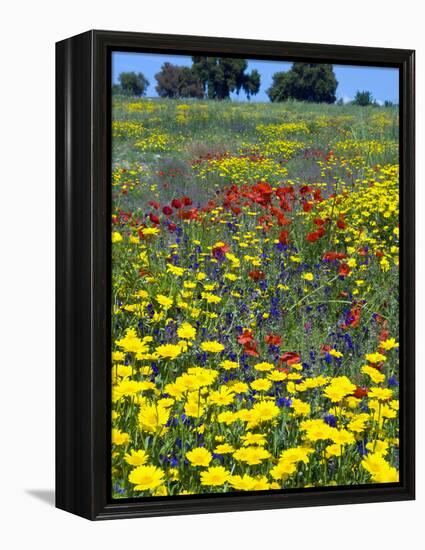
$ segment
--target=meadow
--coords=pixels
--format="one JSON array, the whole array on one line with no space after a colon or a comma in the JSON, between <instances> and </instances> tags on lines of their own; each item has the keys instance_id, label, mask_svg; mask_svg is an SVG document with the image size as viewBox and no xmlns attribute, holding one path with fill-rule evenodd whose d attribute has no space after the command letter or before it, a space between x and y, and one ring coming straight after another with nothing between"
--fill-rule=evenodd
<instances>
[{"instance_id":1,"label":"meadow","mask_svg":"<svg viewBox=\"0 0 425 550\"><path fill-rule=\"evenodd\" d=\"M273 490L398 482L398 440L398 358L399 244L398 107L361 107L350 105L144 99L117 96L113 98L112 135L112 497L118 498Z\"/></svg>"}]
</instances>

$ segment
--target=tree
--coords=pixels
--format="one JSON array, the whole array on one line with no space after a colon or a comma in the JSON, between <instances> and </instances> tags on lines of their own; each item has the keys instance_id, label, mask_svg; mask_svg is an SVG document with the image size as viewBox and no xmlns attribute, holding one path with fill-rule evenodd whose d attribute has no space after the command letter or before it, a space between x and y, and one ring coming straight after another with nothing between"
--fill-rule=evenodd
<instances>
[{"instance_id":1,"label":"tree","mask_svg":"<svg viewBox=\"0 0 425 550\"><path fill-rule=\"evenodd\" d=\"M116 84L113 84L111 89L112 93L112 95L117 95L122 93L122 89L120 85L115 83Z\"/></svg>"},{"instance_id":2,"label":"tree","mask_svg":"<svg viewBox=\"0 0 425 550\"><path fill-rule=\"evenodd\" d=\"M289 71L275 73L272 78L272 85L267 91L268 96L272 102L293 99L301 101L324 103L334 103L336 99L336 91L338 83L335 76L332 65L327 64L302 63L298 62L293 64Z\"/></svg>"},{"instance_id":3,"label":"tree","mask_svg":"<svg viewBox=\"0 0 425 550\"><path fill-rule=\"evenodd\" d=\"M260 73L255 69L248 75L246 75L242 84L242 87L247 96L248 101L252 95L256 95L260 88L261 80Z\"/></svg>"},{"instance_id":4,"label":"tree","mask_svg":"<svg viewBox=\"0 0 425 550\"><path fill-rule=\"evenodd\" d=\"M369 91L360 91L358 90L353 101L353 104L361 106L369 106L374 104L374 100L371 92Z\"/></svg>"},{"instance_id":5,"label":"tree","mask_svg":"<svg viewBox=\"0 0 425 550\"><path fill-rule=\"evenodd\" d=\"M149 82L142 73L128 72L121 72L118 78L123 94L130 95L141 96L145 95L147 89L149 85Z\"/></svg>"},{"instance_id":6,"label":"tree","mask_svg":"<svg viewBox=\"0 0 425 550\"><path fill-rule=\"evenodd\" d=\"M175 98L185 98L189 97L204 98L204 90L202 84L194 71L190 67L177 66L167 62L162 65L160 72L155 75L157 82L155 89L160 97Z\"/></svg>"},{"instance_id":7,"label":"tree","mask_svg":"<svg viewBox=\"0 0 425 550\"><path fill-rule=\"evenodd\" d=\"M247 61L243 59L238 59L211 57L203 57L195 56L191 58L193 62L192 69L194 70L202 85L205 93L209 99L225 99L229 98L231 92L239 93L241 89L245 92L248 98L258 93L260 86L260 74L255 70L248 74L245 72L248 65Z\"/></svg>"}]
</instances>

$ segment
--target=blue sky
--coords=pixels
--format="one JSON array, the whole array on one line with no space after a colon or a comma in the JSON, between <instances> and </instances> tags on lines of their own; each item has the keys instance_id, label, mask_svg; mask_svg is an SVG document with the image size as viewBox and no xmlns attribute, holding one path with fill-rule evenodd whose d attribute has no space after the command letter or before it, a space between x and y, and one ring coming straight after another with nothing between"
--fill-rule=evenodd
<instances>
[{"instance_id":1,"label":"blue sky","mask_svg":"<svg viewBox=\"0 0 425 550\"><path fill-rule=\"evenodd\" d=\"M345 102L350 101L354 96L357 90L366 90L371 91L374 98L379 102L389 100L398 103L398 69L389 68L358 66L334 65L334 71L338 81L337 98L343 98ZM159 71L162 64L167 61L173 64L189 66L192 64L191 58L186 56L121 52L113 52L112 59L112 74L113 82L117 82L119 73L127 71L142 72L151 83L147 91L147 96L156 96L155 88L156 82L154 75ZM266 90L271 86L272 76L275 72L288 70L291 66L291 62L284 62L248 60L248 70L257 69L261 76L261 87L259 92L252 100L257 101L268 101ZM245 95L242 91L238 96L232 93L232 99L245 100Z\"/></svg>"}]
</instances>

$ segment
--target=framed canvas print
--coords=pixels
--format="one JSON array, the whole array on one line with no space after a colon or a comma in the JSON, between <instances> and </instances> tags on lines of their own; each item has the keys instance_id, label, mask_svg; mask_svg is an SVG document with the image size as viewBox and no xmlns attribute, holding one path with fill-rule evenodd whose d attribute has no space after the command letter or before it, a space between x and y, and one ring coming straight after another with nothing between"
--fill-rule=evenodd
<instances>
[{"instance_id":1,"label":"framed canvas print","mask_svg":"<svg viewBox=\"0 0 425 550\"><path fill-rule=\"evenodd\" d=\"M414 52L405 50L99 31L91 31L57 43L57 320L56 397L57 507L90 519L118 518L414 499Z\"/></svg>"}]
</instances>

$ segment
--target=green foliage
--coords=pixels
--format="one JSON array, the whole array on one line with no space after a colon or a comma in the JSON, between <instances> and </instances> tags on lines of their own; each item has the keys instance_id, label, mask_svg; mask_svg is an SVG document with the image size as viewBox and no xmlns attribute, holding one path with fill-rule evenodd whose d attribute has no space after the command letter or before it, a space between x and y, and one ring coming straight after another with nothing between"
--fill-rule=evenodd
<instances>
[{"instance_id":1,"label":"green foliage","mask_svg":"<svg viewBox=\"0 0 425 550\"><path fill-rule=\"evenodd\" d=\"M375 104L372 94L370 91L357 91L355 97L353 101L353 104L360 106L369 106Z\"/></svg>"},{"instance_id":2,"label":"green foliage","mask_svg":"<svg viewBox=\"0 0 425 550\"><path fill-rule=\"evenodd\" d=\"M241 89L245 92L248 98L258 93L260 86L260 74L255 69L250 74L245 73L248 65L246 60L242 59L238 59L192 56L193 63L192 67L201 82L206 95L210 99L225 99L229 98L231 92L239 93Z\"/></svg>"},{"instance_id":3,"label":"green foliage","mask_svg":"<svg viewBox=\"0 0 425 550\"><path fill-rule=\"evenodd\" d=\"M204 94L204 89L195 71L188 67L178 66L167 62L162 65L161 70L155 76L157 83L155 89L160 97L169 98L203 98Z\"/></svg>"},{"instance_id":4,"label":"green foliage","mask_svg":"<svg viewBox=\"0 0 425 550\"><path fill-rule=\"evenodd\" d=\"M332 65L326 64L300 63L294 63L289 71L283 72L278 72L273 75L273 82L267 93L272 102L281 101L292 99L309 102L324 103L334 103L336 99L335 93L338 83L335 76Z\"/></svg>"},{"instance_id":5,"label":"green foliage","mask_svg":"<svg viewBox=\"0 0 425 550\"><path fill-rule=\"evenodd\" d=\"M142 96L145 95L147 89L150 83L142 73L128 72L123 72L118 76L122 93L126 95Z\"/></svg>"},{"instance_id":6,"label":"green foliage","mask_svg":"<svg viewBox=\"0 0 425 550\"><path fill-rule=\"evenodd\" d=\"M123 93L122 90L121 86L118 84L113 84L111 89L112 95L118 95Z\"/></svg>"}]
</instances>

